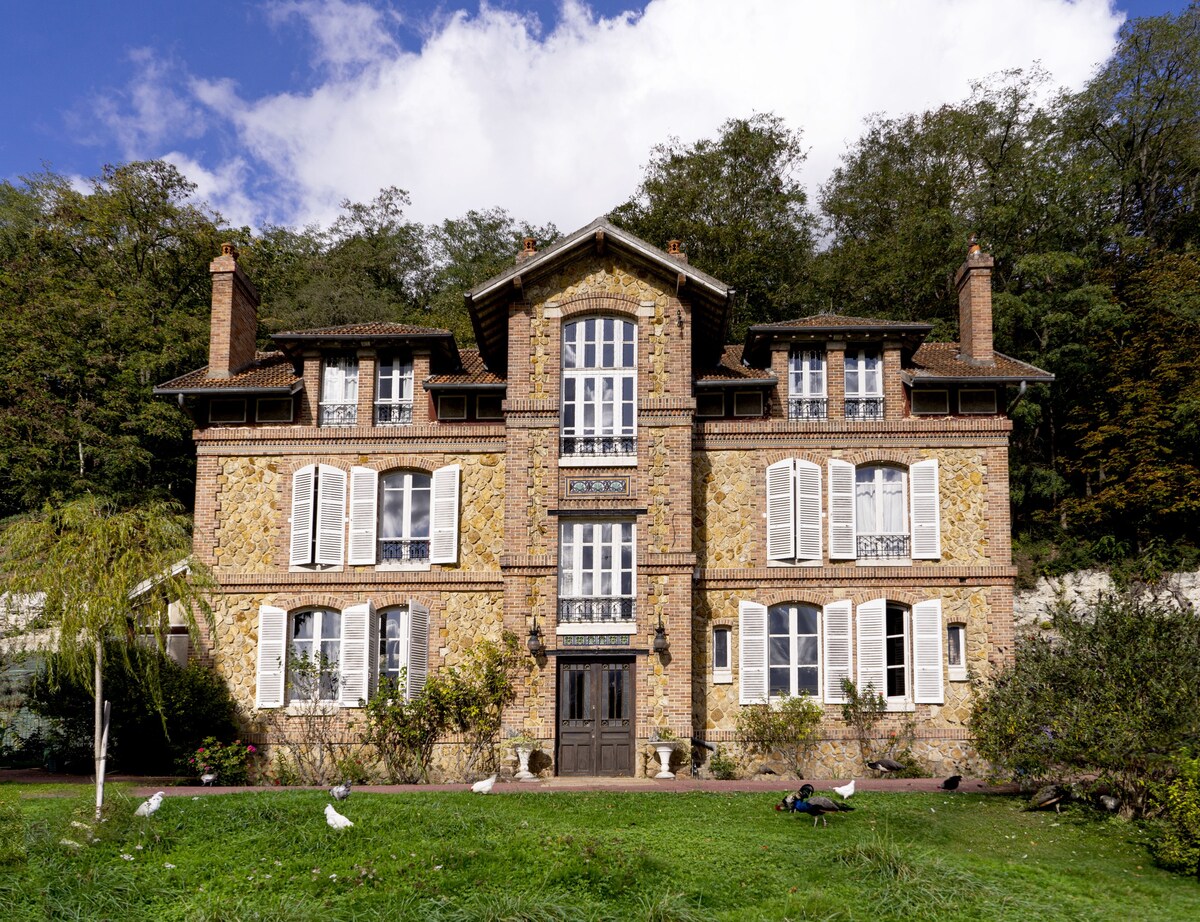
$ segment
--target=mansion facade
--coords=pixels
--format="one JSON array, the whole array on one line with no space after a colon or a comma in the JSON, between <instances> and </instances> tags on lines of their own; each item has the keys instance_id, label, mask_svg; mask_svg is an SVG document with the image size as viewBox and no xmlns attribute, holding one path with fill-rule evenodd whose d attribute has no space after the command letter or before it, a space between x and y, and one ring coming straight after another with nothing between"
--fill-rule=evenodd
<instances>
[{"instance_id":1,"label":"mansion facade","mask_svg":"<svg viewBox=\"0 0 1200 922\"><path fill-rule=\"evenodd\" d=\"M478 348L460 348L450 332L388 322L278 333L269 352L256 350L258 296L229 245L212 263L213 297L209 366L157 387L193 413L198 456L194 551L215 577L213 630L202 648L247 712L285 718L297 693L324 698L351 725L383 676L403 676L412 695L433 671L460 663L475 643L511 631L523 639L517 698L504 717L505 731L538 739L555 775L652 775L659 767L650 742L666 731L746 758L736 727L739 708L789 695L811 694L826 711L812 773L849 774L862 770L856 736L843 720L844 678L887 698L875 754L886 754L886 736L906 726L914 753L933 773L974 760L966 725L974 687L1013 655L1007 405L1023 386L1052 376L992 349L991 256L972 251L958 274L961 343L925 343L930 325L821 314L751 327L743 344L725 345L734 291L688 263L675 240L661 250L601 219L539 252L529 239L511 269L465 293ZM335 680L301 690L289 663L319 656L334 666Z\"/></svg>"}]
</instances>

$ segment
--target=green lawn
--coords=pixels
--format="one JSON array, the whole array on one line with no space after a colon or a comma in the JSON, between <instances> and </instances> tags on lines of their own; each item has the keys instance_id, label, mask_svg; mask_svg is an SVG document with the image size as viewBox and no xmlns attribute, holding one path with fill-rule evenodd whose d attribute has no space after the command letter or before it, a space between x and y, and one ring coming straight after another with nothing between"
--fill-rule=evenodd
<instances>
[{"instance_id":1,"label":"green lawn","mask_svg":"<svg viewBox=\"0 0 1200 922\"><path fill-rule=\"evenodd\" d=\"M357 825L340 833L327 828L322 811L327 799L322 793L268 789L227 796L170 797L150 820L132 816L137 802L111 789L111 817L89 830L86 789L6 786L0 790L0 805L16 803L21 819L7 809L9 831L23 820L26 852L0 868L0 919L202 920L545 919L683 920L838 919L1123 920L1200 919L1200 885L1153 868L1131 824L1074 807L1064 814L1024 812L1020 801L997 796L859 793L851 800L857 811L829 818L828 828L813 828L811 818L774 812L772 795L555 793L354 795L342 809Z\"/></svg>"}]
</instances>

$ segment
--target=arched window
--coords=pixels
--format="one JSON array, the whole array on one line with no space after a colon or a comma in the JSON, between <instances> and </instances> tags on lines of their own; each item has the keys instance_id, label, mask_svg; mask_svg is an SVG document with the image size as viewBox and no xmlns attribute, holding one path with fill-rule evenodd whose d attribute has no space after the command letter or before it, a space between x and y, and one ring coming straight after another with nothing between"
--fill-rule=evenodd
<instances>
[{"instance_id":1,"label":"arched window","mask_svg":"<svg viewBox=\"0 0 1200 922\"><path fill-rule=\"evenodd\" d=\"M577 320L564 325L562 342L561 455L569 457L635 457L636 451L636 323L612 316Z\"/></svg>"}]
</instances>

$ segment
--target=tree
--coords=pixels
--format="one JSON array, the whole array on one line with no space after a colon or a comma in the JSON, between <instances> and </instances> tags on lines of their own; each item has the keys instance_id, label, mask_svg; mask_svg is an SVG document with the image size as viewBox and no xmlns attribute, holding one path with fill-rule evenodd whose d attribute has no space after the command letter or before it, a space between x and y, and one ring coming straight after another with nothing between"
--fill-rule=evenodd
<instances>
[{"instance_id":1,"label":"tree","mask_svg":"<svg viewBox=\"0 0 1200 922\"><path fill-rule=\"evenodd\" d=\"M1092 775L1120 790L1123 801L1133 813L1142 813L1155 786L1174 773L1174 759L1181 749L1200 741L1200 613L1169 598L1131 591L1105 596L1083 611L1061 606L1051 612L1051 633L1030 636L1018 643L1015 660L976 701L970 722L980 753L998 769L1031 779Z\"/></svg>"},{"instance_id":2,"label":"tree","mask_svg":"<svg viewBox=\"0 0 1200 922\"><path fill-rule=\"evenodd\" d=\"M814 246L815 221L798 174L806 156L800 132L789 129L780 117L760 113L747 118L726 120L715 140L705 138L685 146L677 137L654 147L637 194L609 214L610 220L657 246L663 246L671 239L681 239L690 264L721 279L737 290L733 335L741 336L749 324L790 318L798 313L797 304L803 299Z\"/></svg>"},{"instance_id":3,"label":"tree","mask_svg":"<svg viewBox=\"0 0 1200 922\"><path fill-rule=\"evenodd\" d=\"M168 609L174 602L193 633L197 630L198 616L209 612L203 593L207 577L195 561L186 560L190 547L189 523L179 506L159 502L120 510L113 502L86 496L14 521L0 535L0 574L4 591L15 597L40 599L40 614L35 625L49 629L56 655L47 662L90 690L94 700L94 749L97 784L97 812L103 804L102 746L103 650L106 642L115 641L129 669L132 665L131 649L145 638L163 648L169 627ZM142 676L154 692L157 677L152 671Z\"/></svg>"}]
</instances>

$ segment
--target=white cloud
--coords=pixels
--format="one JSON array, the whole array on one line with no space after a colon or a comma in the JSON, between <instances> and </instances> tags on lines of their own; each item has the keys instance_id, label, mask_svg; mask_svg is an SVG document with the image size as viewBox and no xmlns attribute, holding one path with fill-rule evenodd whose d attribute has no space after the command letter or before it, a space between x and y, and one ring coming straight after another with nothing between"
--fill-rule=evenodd
<instances>
[{"instance_id":1,"label":"white cloud","mask_svg":"<svg viewBox=\"0 0 1200 922\"><path fill-rule=\"evenodd\" d=\"M76 111L68 116L68 123L76 129L78 139L85 142L99 143L101 133L116 140L125 159L153 158L164 143L201 137L206 129L205 109L173 87L178 69L172 62L162 59L152 49L138 48L128 54L136 74L123 90L93 96L87 101L86 112Z\"/></svg>"},{"instance_id":2,"label":"white cloud","mask_svg":"<svg viewBox=\"0 0 1200 922\"><path fill-rule=\"evenodd\" d=\"M389 16L361 4L309 0L281 5L279 15L303 15L317 40L328 77L310 92L244 99L222 78L194 81L193 91L213 119L236 132L242 154L259 180L270 176L276 191L250 208L256 219L297 224L331 220L341 199L368 201L382 186L397 185L412 193L411 218L429 222L496 204L520 218L572 230L623 201L635 190L652 146L674 135L687 142L713 134L725 119L772 111L803 132L811 153L803 177L814 194L871 112L899 114L966 98L972 81L1005 69L1040 63L1055 84L1078 89L1111 51L1122 16L1104 0L940 0L809 2L786 0L652 0L641 15L596 20L584 6L568 1L561 24L542 36L531 19L486 5L476 17L458 13L424 25L425 41L418 54L402 50L388 35ZM238 176L238 162L207 165L209 176Z\"/></svg>"}]
</instances>

